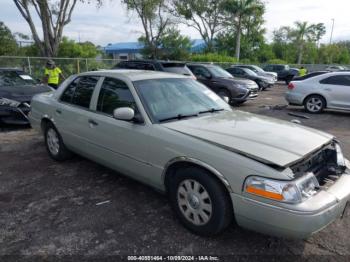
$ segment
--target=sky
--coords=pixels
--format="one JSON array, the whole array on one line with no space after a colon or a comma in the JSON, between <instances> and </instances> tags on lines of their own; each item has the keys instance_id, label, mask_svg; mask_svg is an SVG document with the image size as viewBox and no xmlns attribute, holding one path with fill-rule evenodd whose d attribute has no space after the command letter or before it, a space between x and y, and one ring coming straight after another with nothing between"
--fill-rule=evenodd
<instances>
[{"instance_id":1,"label":"sky","mask_svg":"<svg viewBox=\"0 0 350 262\"><path fill-rule=\"evenodd\" d=\"M92 3L91 5L78 3L73 13L72 22L65 27L63 34L77 41L90 41L101 46L105 46L110 43L136 41L142 33L142 27L136 15L126 11L125 6L120 3L120 0L106 0L104 6L98 9ZM265 0L266 5L265 24L267 30L266 39L271 40L273 30L286 25L292 26L295 21L307 21L311 23L318 23L322 22L326 25L327 32L321 42L328 43L330 38L332 23L332 19L335 19L333 38L334 41L341 40L350 40L350 18L349 14L350 6L350 0ZM0 21L2 21L10 28L12 32L19 32L30 35L30 30L27 24L20 14L12 0L0 0ZM200 35L194 29L181 24L179 28L183 34L188 36L192 39L200 39ZM40 25L36 20L38 29Z\"/></svg>"}]
</instances>

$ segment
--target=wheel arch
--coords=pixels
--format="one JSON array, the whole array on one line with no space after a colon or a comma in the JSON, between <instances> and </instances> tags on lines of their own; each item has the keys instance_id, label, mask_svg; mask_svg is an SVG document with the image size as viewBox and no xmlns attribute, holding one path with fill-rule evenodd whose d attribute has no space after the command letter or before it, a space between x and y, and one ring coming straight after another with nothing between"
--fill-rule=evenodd
<instances>
[{"instance_id":1,"label":"wheel arch","mask_svg":"<svg viewBox=\"0 0 350 262\"><path fill-rule=\"evenodd\" d=\"M166 192L168 192L169 182L170 184L170 179L178 169L186 167L195 167L203 170L208 172L222 184L226 190L228 194L233 192L233 191L227 179L217 170L211 166L207 164L202 161L192 158L186 157L176 157L168 162L166 165L162 174L162 182L165 186Z\"/></svg>"},{"instance_id":2,"label":"wheel arch","mask_svg":"<svg viewBox=\"0 0 350 262\"><path fill-rule=\"evenodd\" d=\"M44 115L41 120L41 129L43 133L45 129L46 128L48 123L50 123L54 125L55 126L54 120L47 115Z\"/></svg>"}]
</instances>

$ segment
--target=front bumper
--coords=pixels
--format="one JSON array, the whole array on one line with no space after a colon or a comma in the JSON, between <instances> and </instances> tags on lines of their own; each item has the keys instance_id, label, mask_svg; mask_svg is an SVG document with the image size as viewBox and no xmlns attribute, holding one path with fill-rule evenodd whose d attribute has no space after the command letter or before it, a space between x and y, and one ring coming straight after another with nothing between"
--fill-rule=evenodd
<instances>
[{"instance_id":1,"label":"front bumper","mask_svg":"<svg viewBox=\"0 0 350 262\"><path fill-rule=\"evenodd\" d=\"M7 124L26 125L30 123L27 117L30 111L30 107L24 106L25 105L20 105L17 109L17 107L4 106L0 106L0 122Z\"/></svg>"},{"instance_id":2,"label":"front bumper","mask_svg":"<svg viewBox=\"0 0 350 262\"><path fill-rule=\"evenodd\" d=\"M266 234L280 237L297 238L306 238L315 233L321 230L338 218L341 217L347 204L350 200L350 170L348 169L346 174L342 175L333 186L326 190L320 192L306 201L296 205L285 204L284 207L275 205L272 203L268 203L263 200L254 199L247 196L235 194L231 194L232 199L235 212L235 217L238 225L252 230Z\"/></svg>"}]
</instances>

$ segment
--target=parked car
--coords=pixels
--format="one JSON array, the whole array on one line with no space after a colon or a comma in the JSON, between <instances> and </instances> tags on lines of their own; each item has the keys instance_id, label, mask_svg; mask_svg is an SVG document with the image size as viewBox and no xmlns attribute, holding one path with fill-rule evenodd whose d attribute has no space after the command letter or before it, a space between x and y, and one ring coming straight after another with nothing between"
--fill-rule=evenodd
<instances>
[{"instance_id":1,"label":"parked car","mask_svg":"<svg viewBox=\"0 0 350 262\"><path fill-rule=\"evenodd\" d=\"M27 74L20 69L12 68L0 68L0 123L5 124L28 124L29 122L27 116L30 110L30 105L32 96L39 93L52 91L49 87L44 85L39 85L37 81Z\"/></svg>"},{"instance_id":2,"label":"parked car","mask_svg":"<svg viewBox=\"0 0 350 262\"><path fill-rule=\"evenodd\" d=\"M330 65L332 66L329 66L325 69L328 71L336 72L339 71L344 71L348 70L348 68L344 66L334 65Z\"/></svg>"},{"instance_id":3,"label":"parked car","mask_svg":"<svg viewBox=\"0 0 350 262\"><path fill-rule=\"evenodd\" d=\"M57 161L67 160L74 152L122 173L168 194L172 206L179 219L187 228L200 235L215 235L226 229L234 218L239 226L272 235L304 238L323 228L342 215L350 198L350 163L344 158L339 144L332 135L299 125L232 109L210 89L188 77L168 73L124 70L112 70L86 73L73 76L54 93L37 95L33 98L30 119L33 127L43 131L48 154Z\"/></svg>"},{"instance_id":4,"label":"parked car","mask_svg":"<svg viewBox=\"0 0 350 262\"><path fill-rule=\"evenodd\" d=\"M276 72L278 76L278 80L285 81L287 85L294 77L299 75L299 70L295 68L290 68L289 65L276 64L272 64L270 65L266 65L264 68L265 71L269 71Z\"/></svg>"},{"instance_id":5,"label":"parked car","mask_svg":"<svg viewBox=\"0 0 350 262\"><path fill-rule=\"evenodd\" d=\"M261 67L254 65L236 65L242 68L246 68L251 70L260 76L268 77L272 77L275 82L277 81L277 76L278 76L276 72L268 72L264 71Z\"/></svg>"},{"instance_id":6,"label":"parked car","mask_svg":"<svg viewBox=\"0 0 350 262\"><path fill-rule=\"evenodd\" d=\"M194 79L194 76L190 70L187 67L185 63L179 62L166 61L158 60L131 60L127 61L124 61L120 62L116 65L115 65L114 69L130 69L141 70L160 71L173 73L180 74L193 77Z\"/></svg>"},{"instance_id":7,"label":"parked car","mask_svg":"<svg viewBox=\"0 0 350 262\"><path fill-rule=\"evenodd\" d=\"M329 73L329 71L315 71L310 73L309 73L303 76L294 76L293 80L291 81L299 81L303 80L316 76L321 75L327 73Z\"/></svg>"},{"instance_id":8,"label":"parked car","mask_svg":"<svg viewBox=\"0 0 350 262\"><path fill-rule=\"evenodd\" d=\"M254 81L242 79L236 79L229 73L220 67L216 65L208 64L187 64L188 67L193 73L196 77L198 81L202 83L211 89L221 97L225 100L232 104L241 104L245 102L249 99L257 98L258 94L258 85Z\"/></svg>"},{"instance_id":9,"label":"parked car","mask_svg":"<svg viewBox=\"0 0 350 262\"><path fill-rule=\"evenodd\" d=\"M273 77L260 76L250 69L238 66L232 66L234 67L227 68L226 71L228 71L232 76L247 79L249 79L255 82L258 86L260 90L264 90L273 86L275 82L272 78Z\"/></svg>"},{"instance_id":10,"label":"parked car","mask_svg":"<svg viewBox=\"0 0 350 262\"><path fill-rule=\"evenodd\" d=\"M292 105L303 105L306 111L312 113L320 113L326 108L335 109L350 110L350 72L331 72L300 81L293 81L289 84L287 93L286 94L286 100Z\"/></svg>"}]
</instances>

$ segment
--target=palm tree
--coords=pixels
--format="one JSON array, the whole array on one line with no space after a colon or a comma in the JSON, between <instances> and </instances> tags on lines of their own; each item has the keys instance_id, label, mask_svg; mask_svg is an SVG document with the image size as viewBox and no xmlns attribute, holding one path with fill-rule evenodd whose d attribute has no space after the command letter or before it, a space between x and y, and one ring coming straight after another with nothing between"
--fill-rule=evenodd
<instances>
[{"instance_id":1,"label":"palm tree","mask_svg":"<svg viewBox=\"0 0 350 262\"><path fill-rule=\"evenodd\" d=\"M237 58L237 61L239 61L240 57L241 40L242 28L243 27L242 22L245 17L252 16L258 10L262 10L265 6L258 0L226 0L223 4L223 9L229 16L230 21L227 22L231 24L234 20L234 25L236 32L235 57Z\"/></svg>"},{"instance_id":2,"label":"palm tree","mask_svg":"<svg viewBox=\"0 0 350 262\"><path fill-rule=\"evenodd\" d=\"M298 49L298 58L297 63L301 65L303 54L304 48L306 41L315 41L316 33L316 26L318 25L312 24L308 24L308 22L302 22L298 21L296 22L295 23L295 29L293 29L290 33L290 37L294 39L297 45Z\"/></svg>"}]
</instances>

